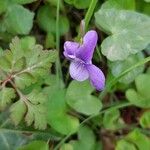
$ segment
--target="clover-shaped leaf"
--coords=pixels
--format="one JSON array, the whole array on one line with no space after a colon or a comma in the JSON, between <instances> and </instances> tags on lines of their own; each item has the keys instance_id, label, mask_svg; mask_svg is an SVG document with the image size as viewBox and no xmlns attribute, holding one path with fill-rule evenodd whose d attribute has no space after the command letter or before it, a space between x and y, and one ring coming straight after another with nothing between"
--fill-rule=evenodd
<instances>
[{"instance_id":1,"label":"clover-shaped leaf","mask_svg":"<svg viewBox=\"0 0 150 150\"><path fill-rule=\"evenodd\" d=\"M78 9L83 9L88 8L88 7L90 4L91 0L83 0L85 1L81 0L65 0L65 2L74 6Z\"/></svg>"},{"instance_id":2,"label":"clover-shaped leaf","mask_svg":"<svg viewBox=\"0 0 150 150\"><path fill-rule=\"evenodd\" d=\"M93 91L94 90L88 81L80 82L76 81L72 81L69 86L67 90L66 96L66 100L69 106L70 106L76 110L77 111L86 115L91 115L99 112L100 109L101 111L102 105L102 104L100 100L94 96L91 95L91 94Z\"/></svg>"},{"instance_id":3,"label":"clover-shaped leaf","mask_svg":"<svg viewBox=\"0 0 150 150\"><path fill-rule=\"evenodd\" d=\"M36 1L38 0L11 0L12 2L20 4L28 4Z\"/></svg>"},{"instance_id":4,"label":"clover-shaped leaf","mask_svg":"<svg viewBox=\"0 0 150 150\"><path fill-rule=\"evenodd\" d=\"M104 4L103 2L102 9L113 9L111 8L119 9L134 10L135 8L135 0L110 0L106 1Z\"/></svg>"},{"instance_id":5,"label":"clover-shaped leaf","mask_svg":"<svg viewBox=\"0 0 150 150\"><path fill-rule=\"evenodd\" d=\"M102 46L102 52L110 61L122 60L126 59L129 55L134 54L146 48L147 46L150 42L150 27L149 29L150 23L150 19L148 16L135 12L127 10L106 9L100 9L99 11L95 13L96 23L99 28L104 30L107 33L111 35L105 39L102 43L101 48Z\"/></svg>"},{"instance_id":6,"label":"clover-shaped leaf","mask_svg":"<svg viewBox=\"0 0 150 150\"><path fill-rule=\"evenodd\" d=\"M132 89L128 89L126 92L126 96L129 101L135 105L139 107L145 108L149 108L150 106L150 94L149 90L150 82L150 75L148 74L143 74L139 75L135 80L135 82L136 88L137 90Z\"/></svg>"},{"instance_id":7,"label":"clover-shaped leaf","mask_svg":"<svg viewBox=\"0 0 150 150\"><path fill-rule=\"evenodd\" d=\"M3 22L4 24L4 26L7 32L14 34L28 34L30 31L32 27L33 23L33 21L34 13L29 11L30 10L26 9L20 5L14 4L11 5L11 6L7 8L6 14L5 14Z\"/></svg>"},{"instance_id":8,"label":"clover-shaped leaf","mask_svg":"<svg viewBox=\"0 0 150 150\"><path fill-rule=\"evenodd\" d=\"M69 108L67 106L65 102L65 90L57 90L57 92L56 90L50 98L49 96L49 100L47 106L48 114L47 116L48 120L48 124L52 126L55 130L63 134L67 134L72 133L76 131L79 125L79 120L73 116L72 116L66 113L69 112Z\"/></svg>"},{"instance_id":9,"label":"clover-shaped leaf","mask_svg":"<svg viewBox=\"0 0 150 150\"><path fill-rule=\"evenodd\" d=\"M116 150L127 150L125 149L132 150L137 150L135 149L142 150L149 150L150 148L150 141L149 143L150 139L147 136L142 133L137 129L134 129L133 131L129 133L126 137L122 139L117 142Z\"/></svg>"},{"instance_id":10,"label":"clover-shaped leaf","mask_svg":"<svg viewBox=\"0 0 150 150\"><path fill-rule=\"evenodd\" d=\"M120 139L117 143L115 150L137 150L133 143L131 143L123 139L121 141Z\"/></svg>"},{"instance_id":11,"label":"clover-shaped leaf","mask_svg":"<svg viewBox=\"0 0 150 150\"><path fill-rule=\"evenodd\" d=\"M123 125L123 121L120 117L120 113L118 109L113 109L109 111L107 111L104 115L103 120L103 124L104 128L112 130L115 130L121 127L123 127L124 123Z\"/></svg>"},{"instance_id":12,"label":"clover-shaped leaf","mask_svg":"<svg viewBox=\"0 0 150 150\"><path fill-rule=\"evenodd\" d=\"M127 135L126 140L129 141L135 145L136 145L136 147L140 150L144 150L142 149L147 150L149 150L150 148L150 140L147 136L142 133L137 129L134 130L130 133Z\"/></svg>"},{"instance_id":13,"label":"clover-shaped leaf","mask_svg":"<svg viewBox=\"0 0 150 150\"><path fill-rule=\"evenodd\" d=\"M49 150L49 148L48 144L44 141L33 141L29 143L30 144L24 145L22 146L17 149L18 150L33 150L37 149L42 150Z\"/></svg>"},{"instance_id":14,"label":"clover-shaped leaf","mask_svg":"<svg viewBox=\"0 0 150 150\"><path fill-rule=\"evenodd\" d=\"M90 128L86 126L83 126L79 128L78 133L78 140L76 141L74 140L70 141L70 143L73 147L74 150L94 150L96 146L96 141L95 136L93 132Z\"/></svg>"},{"instance_id":15,"label":"clover-shaped leaf","mask_svg":"<svg viewBox=\"0 0 150 150\"><path fill-rule=\"evenodd\" d=\"M55 34L56 32L56 21L55 17L56 15L55 11L56 11L55 9L48 6L49 5L45 5L41 7L40 7L38 11L37 17L37 21L40 28L44 30L45 32ZM60 29L59 27L60 33L61 35L66 34L64 33L68 32L69 28L69 23L68 19L65 16L61 15L60 14L59 23Z\"/></svg>"},{"instance_id":16,"label":"clover-shaped leaf","mask_svg":"<svg viewBox=\"0 0 150 150\"><path fill-rule=\"evenodd\" d=\"M140 118L139 122L142 127L145 128L150 128L150 111L145 111L147 112L144 112Z\"/></svg>"},{"instance_id":17,"label":"clover-shaped leaf","mask_svg":"<svg viewBox=\"0 0 150 150\"><path fill-rule=\"evenodd\" d=\"M118 61L110 62L109 65L110 68L113 75L113 76L117 77L124 71L130 67L128 66L132 66L136 64L137 62L142 60L143 58L144 60L144 57L142 53L137 53L139 54L132 55L128 57L127 58L127 59L122 61ZM139 74L143 72L144 68L144 65L142 66L137 67L128 73L119 80L119 82L121 82L127 84L131 83Z\"/></svg>"}]
</instances>

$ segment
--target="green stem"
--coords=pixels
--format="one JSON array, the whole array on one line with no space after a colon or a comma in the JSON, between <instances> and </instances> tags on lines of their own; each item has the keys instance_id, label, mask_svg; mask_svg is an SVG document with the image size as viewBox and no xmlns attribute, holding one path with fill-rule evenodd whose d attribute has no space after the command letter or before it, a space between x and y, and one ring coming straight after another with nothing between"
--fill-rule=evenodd
<instances>
[{"instance_id":1,"label":"green stem","mask_svg":"<svg viewBox=\"0 0 150 150\"><path fill-rule=\"evenodd\" d=\"M91 0L91 2L85 17L85 30L87 31L88 26L92 16L95 8L98 0Z\"/></svg>"},{"instance_id":2,"label":"green stem","mask_svg":"<svg viewBox=\"0 0 150 150\"><path fill-rule=\"evenodd\" d=\"M104 98L107 93L119 80L121 78L128 73L134 69L140 66L145 64L146 63L150 61L150 56L146 58L132 66L126 70L122 72L119 76L115 78L107 84L103 92L100 93L99 98L102 99Z\"/></svg>"},{"instance_id":3,"label":"green stem","mask_svg":"<svg viewBox=\"0 0 150 150\"><path fill-rule=\"evenodd\" d=\"M132 105L132 104L128 102L123 102L125 103L121 103L113 106L101 111L101 112L98 113L91 116L90 116L86 119L80 123L79 128L83 125L88 121L93 118L104 113L106 113L106 112L111 110L112 109L118 109L126 107ZM66 140L69 139L72 134L73 133L69 134L62 139L54 149L54 150L58 150L61 146L64 142L65 143ZM77 130L76 133L78 130L77 128Z\"/></svg>"},{"instance_id":4,"label":"green stem","mask_svg":"<svg viewBox=\"0 0 150 150\"><path fill-rule=\"evenodd\" d=\"M85 16L84 22L85 20L85 26L83 27L81 27L83 31L79 31L78 33L77 40L79 43L81 38L82 38L84 32L85 33L87 30L88 32L88 26L94 11L96 5L98 0L91 0L91 2L87 12Z\"/></svg>"},{"instance_id":5,"label":"green stem","mask_svg":"<svg viewBox=\"0 0 150 150\"><path fill-rule=\"evenodd\" d=\"M60 13L59 15L60 7L60 0L57 0L57 4L56 17L56 48L58 52L58 57L56 61L56 69L57 83L58 87L60 87L60 85L63 80L62 72L61 68L60 57L59 59L60 51L60 38L59 25L59 21Z\"/></svg>"}]
</instances>

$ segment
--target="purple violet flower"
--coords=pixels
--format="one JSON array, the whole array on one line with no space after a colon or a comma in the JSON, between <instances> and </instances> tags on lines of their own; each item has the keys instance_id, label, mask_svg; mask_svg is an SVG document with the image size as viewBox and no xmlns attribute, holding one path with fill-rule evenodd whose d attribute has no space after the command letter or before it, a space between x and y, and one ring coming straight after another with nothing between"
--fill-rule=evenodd
<instances>
[{"instance_id":1,"label":"purple violet flower","mask_svg":"<svg viewBox=\"0 0 150 150\"><path fill-rule=\"evenodd\" d=\"M90 31L88 31L83 38L83 42L81 43L66 41L64 44L64 55L67 59L71 61L69 71L72 78L78 81L83 81L87 79L89 79L92 85L98 90L103 90L103 89L105 85L105 77L103 73L99 68L92 64L92 59L94 50L96 46L98 38L96 31L92 30Z\"/></svg>"}]
</instances>

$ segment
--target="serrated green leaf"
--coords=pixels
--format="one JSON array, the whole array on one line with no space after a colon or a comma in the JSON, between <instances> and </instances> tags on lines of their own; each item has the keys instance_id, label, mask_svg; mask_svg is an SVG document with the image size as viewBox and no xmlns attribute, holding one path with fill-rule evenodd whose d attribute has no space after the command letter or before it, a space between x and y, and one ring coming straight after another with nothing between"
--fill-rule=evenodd
<instances>
[{"instance_id":1,"label":"serrated green leaf","mask_svg":"<svg viewBox=\"0 0 150 150\"><path fill-rule=\"evenodd\" d=\"M13 57L15 61L23 57L24 57L24 51L22 50L21 43L20 39L18 37L14 37L16 38L13 38L11 43L9 45L11 53L12 51Z\"/></svg>"},{"instance_id":2,"label":"serrated green leaf","mask_svg":"<svg viewBox=\"0 0 150 150\"><path fill-rule=\"evenodd\" d=\"M104 40L101 46L102 50L102 52L109 60L113 61L126 59L129 55L137 53L147 47L147 46L150 42L150 27L149 29L150 23L150 19L148 16L135 12L126 10L106 9L101 9L95 14L96 22L97 26L101 29L102 29L107 33L112 34Z\"/></svg>"},{"instance_id":3,"label":"serrated green leaf","mask_svg":"<svg viewBox=\"0 0 150 150\"><path fill-rule=\"evenodd\" d=\"M119 141L118 141L116 146L115 149L116 150L137 150L133 143L131 143L123 139Z\"/></svg>"},{"instance_id":4,"label":"serrated green leaf","mask_svg":"<svg viewBox=\"0 0 150 150\"><path fill-rule=\"evenodd\" d=\"M65 135L72 133L76 131L79 125L79 120L76 118L68 114L67 113L69 109L68 108L65 102L65 91L63 90L57 90L57 93L56 90L50 98L49 96L48 105L47 103L48 113L48 117L47 115L48 120L48 124L58 132L60 132L62 134L67 134Z\"/></svg>"},{"instance_id":5,"label":"serrated green leaf","mask_svg":"<svg viewBox=\"0 0 150 150\"><path fill-rule=\"evenodd\" d=\"M40 150L49 150L49 148L48 144L44 141L33 141L29 143L29 144L21 146L21 147L16 150L37 150L35 149Z\"/></svg>"},{"instance_id":6,"label":"serrated green leaf","mask_svg":"<svg viewBox=\"0 0 150 150\"><path fill-rule=\"evenodd\" d=\"M150 100L149 102L150 96L149 90L150 80L150 75L148 74L143 74L139 75L135 80L135 82L137 90L136 92L134 89L128 89L126 92L126 96L129 101L135 105L139 107L145 108L149 108L150 106Z\"/></svg>"},{"instance_id":7,"label":"serrated green leaf","mask_svg":"<svg viewBox=\"0 0 150 150\"><path fill-rule=\"evenodd\" d=\"M30 31L32 27L33 23L33 21L34 13L29 11L29 10L25 8L20 5L14 4L7 8L7 11L4 18L3 22L7 32L14 34L28 34Z\"/></svg>"},{"instance_id":8,"label":"serrated green leaf","mask_svg":"<svg viewBox=\"0 0 150 150\"><path fill-rule=\"evenodd\" d=\"M21 47L25 54L29 52L30 51L35 47L36 43L35 37L30 36L26 36L26 37L20 39Z\"/></svg>"},{"instance_id":9,"label":"serrated green leaf","mask_svg":"<svg viewBox=\"0 0 150 150\"><path fill-rule=\"evenodd\" d=\"M49 33L53 33L55 36L56 32L56 18L55 20L56 14L56 10L52 8L47 5L43 5L45 6L40 7L39 11L38 9L37 19L39 27L45 31L45 32ZM59 23L59 27L60 25L59 31L61 35L62 35L69 31L69 22L67 18L65 16L61 15L60 14Z\"/></svg>"},{"instance_id":10,"label":"serrated green leaf","mask_svg":"<svg viewBox=\"0 0 150 150\"><path fill-rule=\"evenodd\" d=\"M135 10L135 0L107 0L102 6L101 8L104 9L113 9L111 8L119 9L134 10Z\"/></svg>"},{"instance_id":11,"label":"serrated green leaf","mask_svg":"<svg viewBox=\"0 0 150 150\"><path fill-rule=\"evenodd\" d=\"M28 4L36 1L38 0L11 0L12 2L24 5L24 4Z\"/></svg>"},{"instance_id":12,"label":"serrated green leaf","mask_svg":"<svg viewBox=\"0 0 150 150\"><path fill-rule=\"evenodd\" d=\"M45 103L47 100L47 99L46 95L41 92L39 92L39 91L34 89L31 93L27 95L27 96L31 103L36 105L36 104L40 103L41 104Z\"/></svg>"},{"instance_id":13,"label":"serrated green leaf","mask_svg":"<svg viewBox=\"0 0 150 150\"><path fill-rule=\"evenodd\" d=\"M15 76L15 82L16 86L20 88L21 89L23 89L27 86L31 85L31 84L36 82L35 77L34 79L34 75L33 77L32 74L26 72L24 73L23 73L19 75Z\"/></svg>"},{"instance_id":14,"label":"serrated green leaf","mask_svg":"<svg viewBox=\"0 0 150 150\"><path fill-rule=\"evenodd\" d=\"M16 97L15 90L13 88L3 87L2 88L0 91L0 109L4 109L7 105L11 103L12 99L14 99Z\"/></svg>"},{"instance_id":15,"label":"serrated green leaf","mask_svg":"<svg viewBox=\"0 0 150 150\"><path fill-rule=\"evenodd\" d=\"M72 141L69 143L73 145L73 149L76 150L94 150L96 142L95 140L95 136L92 130L86 126L83 126L82 128L81 126L78 132L78 136L79 140L77 141Z\"/></svg>"},{"instance_id":16,"label":"serrated green leaf","mask_svg":"<svg viewBox=\"0 0 150 150\"><path fill-rule=\"evenodd\" d=\"M141 115L143 116L141 116L139 121L140 125L144 128L150 128L150 111L145 111L147 112L143 112L145 113Z\"/></svg>"},{"instance_id":17,"label":"serrated green leaf","mask_svg":"<svg viewBox=\"0 0 150 150\"><path fill-rule=\"evenodd\" d=\"M143 58L144 60L144 57L142 53L137 53L139 54L129 56L126 60L121 61L117 61L111 62L110 61L109 66L113 75L113 76L117 77L124 71L130 67L128 66L132 66L136 64L137 62L142 60ZM128 84L132 82L138 75L144 71L144 66L141 66L137 67L121 78L119 81L125 84Z\"/></svg>"},{"instance_id":18,"label":"serrated green leaf","mask_svg":"<svg viewBox=\"0 0 150 150\"><path fill-rule=\"evenodd\" d=\"M46 115L46 111L47 113L46 108L43 104L40 104L36 105L30 104L28 106L28 110L26 116L25 115L25 120L28 126L30 126L33 122L34 124L35 129L42 129L40 130L46 129L47 124Z\"/></svg>"},{"instance_id":19,"label":"serrated green leaf","mask_svg":"<svg viewBox=\"0 0 150 150\"><path fill-rule=\"evenodd\" d=\"M70 106L76 110L77 111L86 115L90 115L95 114L99 112L100 109L101 111L102 105L102 104L100 100L94 96L91 95L92 91L94 90L91 86L89 82L87 81L82 82L72 81L69 86L67 90L66 96L66 100L69 106Z\"/></svg>"},{"instance_id":20,"label":"serrated green leaf","mask_svg":"<svg viewBox=\"0 0 150 150\"><path fill-rule=\"evenodd\" d=\"M120 113L118 109L113 109L109 111L107 111L104 115L103 120L103 124L104 128L112 130L115 130L121 127L123 127L124 123L123 125L123 121L120 117Z\"/></svg>"},{"instance_id":21,"label":"serrated green leaf","mask_svg":"<svg viewBox=\"0 0 150 150\"><path fill-rule=\"evenodd\" d=\"M19 59L15 62L14 63L12 67L13 72L18 72L25 68L26 64L26 60L25 57L23 57Z\"/></svg>"},{"instance_id":22,"label":"serrated green leaf","mask_svg":"<svg viewBox=\"0 0 150 150\"><path fill-rule=\"evenodd\" d=\"M21 98L20 100L16 102L12 105L11 104L10 110L10 114L11 112L10 117L16 126L17 125L20 123L24 116L27 110L27 108L25 104Z\"/></svg>"},{"instance_id":23,"label":"serrated green leaf","mask_svg":"<svg viewBox=\"0 0 150 150\"><path fill-rule=\"evenodd\" d=\"M5 56L1 56L0 59L0 69L2 69L4 71L9 72L11 69L11 63Z\"/></svg>"}]
</instances>

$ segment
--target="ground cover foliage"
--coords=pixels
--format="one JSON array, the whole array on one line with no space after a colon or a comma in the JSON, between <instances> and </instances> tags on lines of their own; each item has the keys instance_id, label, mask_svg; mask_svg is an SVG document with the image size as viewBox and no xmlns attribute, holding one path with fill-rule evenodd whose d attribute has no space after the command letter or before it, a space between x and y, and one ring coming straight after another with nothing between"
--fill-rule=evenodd
<instances>
[{"instance_id":1,"label":"ground cover foliage","mask_svg":"<svg viewBox=\"0 0 150 150\"><path fill-rule=\"evenodd\" d=\"M99 150L150 150L150 55L150 0L0 0L0 150ZM92 86L88 80L80 82L72 79L69 74L69 67L70 63L63 54L65 41L71 41L82 42L82 37L90 30L95 30L98 35L98 42L96 46L92 60L92 63L103 71L106 79L105 86L102 91L98 91Z\"/></svg>"}]
</instances>

